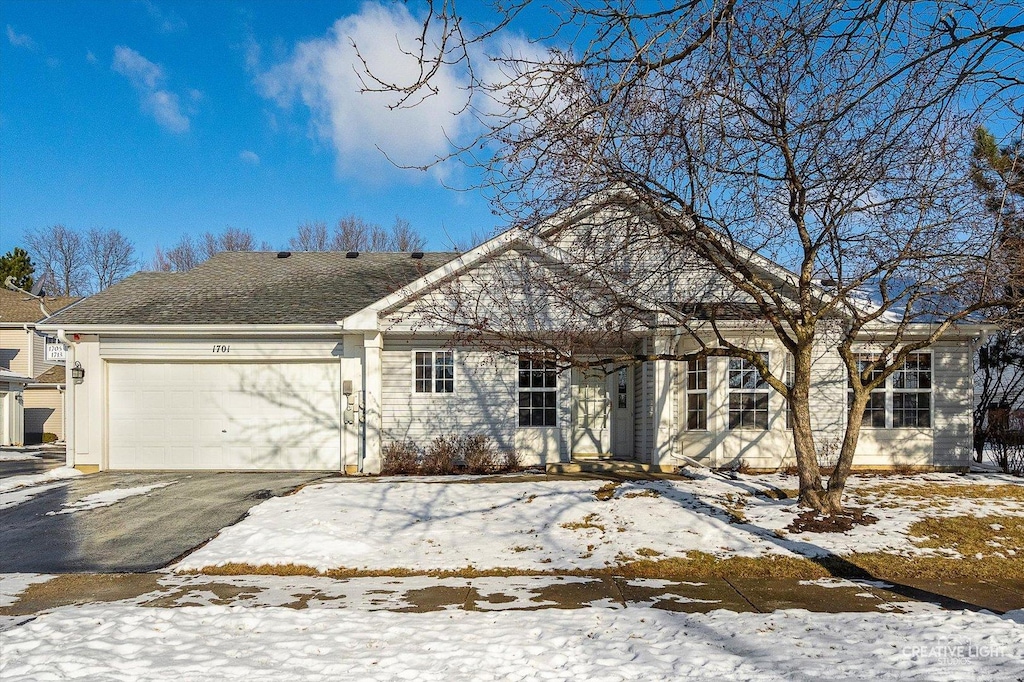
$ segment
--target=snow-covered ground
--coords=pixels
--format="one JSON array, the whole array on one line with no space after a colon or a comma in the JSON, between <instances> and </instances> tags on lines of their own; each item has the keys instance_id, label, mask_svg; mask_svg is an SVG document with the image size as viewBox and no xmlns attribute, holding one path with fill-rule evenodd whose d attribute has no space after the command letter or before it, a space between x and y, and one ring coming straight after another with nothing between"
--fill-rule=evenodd
<instances>
[{"instance_id":1,"label":"snow-covered ground","mask_svg":"<svg viewBox=\"0 0 1024 682\"><path fill-rule=\"evenodd\" d=\"M680 557L697 550L718 556L815 555L881 551L920 556L937 551L917 547L907 533L913 523L927 517L990 514L1024 516L1024 499L972 498L962 486L1022 485L1020 479L1005 476L930 474L914 476L854 479L849 490L850 504L866 499L879 522L843 533L786 533L798 510L794 499L772 500L765 492L797 488L795 476L741 476L735 481L707 475L697 480L623 482L601 500L595 493L609 484L604 481L562 480L476 484L442 479L382 479L370 482L329 482L305 487L294 495L272 499L252 509L246 518L176 565L175 570L194 570L231 563L262 565L298 564L325 571L333 568L441 570L506 568L532 570L594 569L642 558ZM913 487L933 484L949 487L951 496L914 498Z\"/></svg>"},{"instance_id":2,"label":"snow-covered ground","mask_svg":"<svg viewBox=\"0 0 1024 682\"><path fill-rule=\"evenodd\" d=\"M1024 611L1000 617L985 613L949 612L926 606L912 616L874 613L820 614L794 610L762 614L716 611L706 614L683 614L644 608L482 612L446 611L421 614L352 610L226 607L149 608L116 604L62 608L0 635L0 677L6 681L52 679L124 680L337 680L569 680L664 680L684 678L743 680L838 679L1003 680L1019 679L1024 652Z\"/></svg>"}]
</instances>

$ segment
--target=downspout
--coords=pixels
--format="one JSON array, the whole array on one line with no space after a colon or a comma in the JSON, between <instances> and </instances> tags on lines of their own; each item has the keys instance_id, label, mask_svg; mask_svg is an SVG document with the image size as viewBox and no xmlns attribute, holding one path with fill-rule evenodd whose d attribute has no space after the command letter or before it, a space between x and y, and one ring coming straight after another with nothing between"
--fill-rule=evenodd
<instances>
[{"instance_id":1,"label":"downspout","mask_svg":"<svg viewBox=\"0 0 1024 682\"><path fill-rule=\"evenodd\" d=\"M31 378L35 379L34 354L34 333L30 328L28 323L22 325L26 334L27 360L27 375Z\"/></svg>"},{"instance_id":2,"label":"downspout","mask_svg":"<svg viewBox=\"0 0 1024 682\"><path fill-rule=\"evenodd\" d=\"M65 422L64 435L66 451L66 466L72 469L75 465L75 449L76 445L75 430L75 405L76 393L74 380L70 375L70 368L75 366L75 345L68 338L64 329L58 329L57 334L57 339L67 347L65 367L64 418Z\"/></svg>"}]
</instances>

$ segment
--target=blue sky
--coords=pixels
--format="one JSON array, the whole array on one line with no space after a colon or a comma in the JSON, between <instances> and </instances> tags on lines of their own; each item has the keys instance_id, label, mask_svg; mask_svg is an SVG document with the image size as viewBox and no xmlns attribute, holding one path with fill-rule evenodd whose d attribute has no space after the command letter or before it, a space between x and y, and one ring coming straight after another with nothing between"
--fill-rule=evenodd
<instances>
[{"instance_id":1,"label":"blue sky","mask_svg":"<svg viewBox=\"0 0 1024 682\"><path fill-rule=\"evenodd\" d=\"M150 261L155 245L172 246L183 233L217 232L228 226L246 228L275 248L284 247L300 221L337 219L352 213L386 225L401 215L428 238L428 248L443 249L450 241L500 226L482 195L445 189L442 183L465 185L473 179L464 168L452 164L424 172L395 168L375 148L382 147L403 161L417 162L443 150L445 133L463 138L472 134L472 123L449 114L459 101L458 74L450 75L447 92L427 107L390 114L381 98L358 96L351 66L350 37L362 45L385 73L403 73L409 66L400 55L395 42L418 24L403 4L338 2L208 2L122 1L65 2L2 0L0 12L0 253L20 244L25 232L58 223L79 229L118 228L133 239L145 264Z\"/></svg>"}]
</instances>

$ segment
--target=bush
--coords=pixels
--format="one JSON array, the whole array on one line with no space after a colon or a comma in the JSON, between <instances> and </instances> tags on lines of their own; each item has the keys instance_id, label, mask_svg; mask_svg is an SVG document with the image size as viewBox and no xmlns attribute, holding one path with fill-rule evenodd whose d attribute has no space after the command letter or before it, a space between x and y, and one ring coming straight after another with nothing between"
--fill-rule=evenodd
<instances>
[{"instance_id":1,"label":"bush","mask_svg":"<svg viewBox=\"0 0 1024 682\"><path fill-rule=\"evenodd\" d=\"M57 435L53 433L49 432L45 432L42 434L41 441L44 443L55 443L58 439Z\"/></svg>"},{"instance_id":2,"label":"bush","mask_svg":"<svg viewBox=\"0 0 1024 682\"><path fill-rule=\"evenodd\" d=\"M439 436L431 442L423 456L420 472L425 475L449 475L455 473L458 465L461 453L461 440L458 436L453 435L449 436Z\"/></svg>"},{"instance_id":3,"label":"bush","mask_svg":"<svg viewBox=\"0 0 1024 682\"><path fill-rule=\"evenodd\" d=\"M386 444L382 449L382 462L381 475L392 475L415 474L419 473L420 451L412 441L405 441Z\"/></svg>"},{"instance_id":4,"label":"bush","mask_svg":"<svg viewBox=\"0 0 1024 682\"><path fill-rule=\"evenodd\" d=\"M462 438L460 444L462 462L469 474L489 474L500 470L502 462L489 437L482 435L475 435Z\"/></svg>"},{"instance_id":5,"label":"bush","mask_svg":"<svg viewBox=\"0 0 1024 682\"><path fill-rule=\"evenodd\" d=\"M521 457L517 451L513 450L509 450L504 453L501 470L505 472L510 472L519 471L522 467Z\"/></svg>"}]
</instances>

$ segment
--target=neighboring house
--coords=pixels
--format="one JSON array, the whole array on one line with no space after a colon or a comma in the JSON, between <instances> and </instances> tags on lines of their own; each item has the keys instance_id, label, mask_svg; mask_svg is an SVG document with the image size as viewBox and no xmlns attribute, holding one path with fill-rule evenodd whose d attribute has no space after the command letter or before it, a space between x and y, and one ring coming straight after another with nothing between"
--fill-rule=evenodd
<instances>
[{"instance_id":1,"label":"neighboring house","mask_svg":"<svg viewBox=\"0 0 1024 682\"><path fill-rule=\"evenodd\" d=\"M0 369L0 446L20 446L24 444L24 387L31 379L5 369Z\"/></svg>"},{"instance_id":2,"label":"neighboring house","mask_svg":"<svg viewBox=\"0 0 1024 682\"><path fill-rule=\"evenodd\" d=\"M23 432L25 443L40 443L44 433L53 433L59 441L64 439L63 408L63 393L65 386L63 361L55 358L48 359L46 354L47 336L36 329L37 325L45 316L40 301L48 314L52 314L77 301L79 297L45 297L40 300L21 292L0 289L0 368L28 378L23 388L24 424L18 430ZM56 337L50 337L51 344L56 344Z\"/></svg>"},{"instance_id":3,"label":"neighboring house","mask_svg":"<svg viewBox=\"0 0 1024 682\"><path fill-rule=\"evenodd\" d=\"M444 304L445 287L486 281L502 265L527 261L554 268L566 265L558 240L511 230L464 254L224 253L185 273L140 273L52 317L42 328L69 343L68 364L83 376L68 385L68 464L99 469L318 469L373 473L380 470L382 445L409 439L423 446L436 436L456 433L488 435L502 448L516 448L526 464L555 464L586 455L612 455L668 470L682 464L685 455L715 466L777 467L794 461L785 401L756 380L742 361L713 357L699 363L649 361L604 373L556 372L541 361L454 343L451 330L431 326L417 312L426 301ZM977 329L963 327L912 359L900 386L890 379L867 419L854 465L862 467L914 466L943 469L966 469L971 453L972 355ZM812 415L819 442L842 435L848 386L838 355L824 341L815 361ZM670 329L637 330L636 349L647 353L694 348L695 341ZM728 330L758 345L781 375L788 359L766 328L748 323ZM693 278L686 270L670 273L676 284ZM490 295L528 295L508 286ZM560 325L557 313L541 316Z\"/></svg>"}]
</instances>

